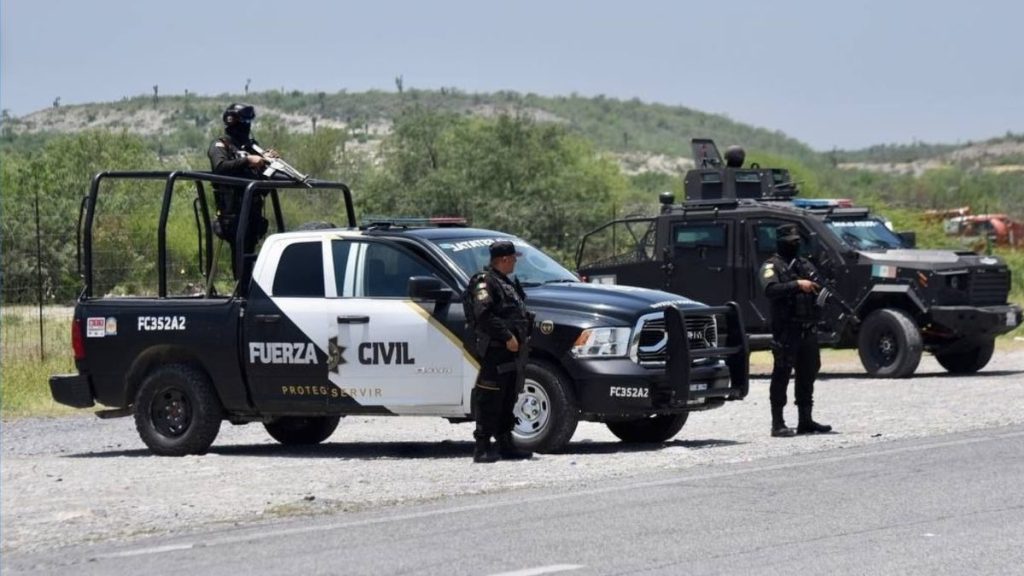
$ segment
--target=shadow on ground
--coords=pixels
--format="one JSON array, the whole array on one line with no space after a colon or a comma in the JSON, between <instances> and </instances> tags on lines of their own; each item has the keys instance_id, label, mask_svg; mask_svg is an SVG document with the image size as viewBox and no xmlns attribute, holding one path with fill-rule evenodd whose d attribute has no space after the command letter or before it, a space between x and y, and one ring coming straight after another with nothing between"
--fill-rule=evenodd
<instances>
[{"instance_id":1,"label":"shadow on ground","mask_svg":"<svg viewBox=\"0 0 1024 576\"><path fill-rule=\"evenodd\" d=\"M349 459L369 460L394 459L469 459L473 451L473 441L449 441L437 442L363 442L353 443L331 442L313 446L286 446L278 444L218 445L211 446L208 455L247 457ZM583 441L570 443L560 454L564 455L581 454L601 454L655 452L665 448L678 447L693 449L708 449L737 445L736 441L717 439L677 440L655 444L643 444L619 442L601 442ZM68 454L66 458L97 458L144 457L159 458L145 449L130 449ZM545 458L546 454L536 454L536 458Z\"/></svg>"}]
</instances>

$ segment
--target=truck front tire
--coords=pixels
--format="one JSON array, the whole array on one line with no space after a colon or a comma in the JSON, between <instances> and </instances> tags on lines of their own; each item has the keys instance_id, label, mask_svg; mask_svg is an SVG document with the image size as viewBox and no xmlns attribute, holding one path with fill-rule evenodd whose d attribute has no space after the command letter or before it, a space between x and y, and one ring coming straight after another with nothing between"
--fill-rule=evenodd
<instances>
[{"instance_id":1,"label":"truck front tire","mask_svg":"<svg viewBox=\"0 0 1024 576\"><path fill-rule=\"evenodd\" d=\"M330 437L339 425L340 416L308 417L289 417L280 417L264 424L267 431L275 440L284 445L313 445L318 444Z\"/></svg>"},{"instance_id":2,"label":"truck front tire","mask_svg":"<svg viewBox=\"0 0 1024 576\"><path fill-rule=\"evenodd\" d=\"M989 362L994 352L994 338L979 343L975 346L957 353L935 353L936 359L947 371L953 374L969 374L977 372Z\"/></svg>"},{"instance_id":3,"label":"truck front tire","mask_svg":"<svg viewBox=\"0 0 1024 576\"><path fill-rule=\"evenodd\" d=\"M525 450L543 453L560 452L570 441L576 429L579 416L574 394L568 379L557 369L546 364L531 361L526 368L524 389L517 399L514 410L515 422L513 431L516 446Z\"/></svg>"},{"instance_id":4,"label":"truck front tire","mask_svg":"<svg viewBox=\"0 0 1024 576\"><path fill-rule=\"evenodd\" d=\"M223 416L223 408L207 376L195 368L181 364L170 364L159 367L146 376L136 395L134 406L134 416L137 430L142 440L154 454L165 456L178 456L206 453L218 434Z\"/></svg>"},{"instance_id":5,"label":"truck front tire","mask_svg":"<svg viewBox=\"0 0 1024 576\"><path fill-rule=\"evenodd\" d=\"M901 310L890 308L884 308L872 312L861 326L858 338L858 351L863 366L871 376L883 378L902 378L911 376L919 364L922 352L922 339L917 326L911 317Z\"/></svg>"},{"instance_id":6,"label":"truck front tire","mask_svg":"<svg viewBox=\"0 0 1024 576\"><path fill-rule=\"evenodd\" d=\"M683 414L657 415L624 422L610 422L606 424L613 434L624 442L637 443L660 443L668 440L675 436L683 427L687 421L688 413Z\"/></svg>"}]
</instances>

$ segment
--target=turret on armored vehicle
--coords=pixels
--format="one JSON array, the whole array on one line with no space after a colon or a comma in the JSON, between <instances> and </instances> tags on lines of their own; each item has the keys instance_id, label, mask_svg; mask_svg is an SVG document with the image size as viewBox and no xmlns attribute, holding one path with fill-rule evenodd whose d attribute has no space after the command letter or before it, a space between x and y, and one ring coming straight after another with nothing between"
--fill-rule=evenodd
<instances>
[{"instance_id":1,"label":"turret on armored vehicle","mask_svg":"<svg viewBox=\"0 0 1024 576\"><path fill-rule=\"evenodd\" d=\"M923 350L934 354L941 365L953 373L973 373L984 367L992 356L995 337L1013 329L1021 323L1021 307L1006 302L1012 281L1010 269L1001 259L968 251L915 249L914 233L893 233L884 220L848 200L798 199L798 186L785 168L743 167L744 155L740 149L727 150L725 162L712 140L694 139L692 145L696 166L685 175L686 200L678 204L669 192L661 194L661 210L658 216L617 219L585 235L577 251L577 270L587 281L658 288L711 304L735 301L741 305L752 348L766 348L770 341L769 306L756 276L760 266L775 250L775 227L785 223L796 224L803 238L801 253L817 266L837 298L850 306L856 314L845 313L841 306L827 306L820 327L822 345L840 348L857 348L863 365L870 375L901 378L915 373Z\"/></svg>"}]
</instances>

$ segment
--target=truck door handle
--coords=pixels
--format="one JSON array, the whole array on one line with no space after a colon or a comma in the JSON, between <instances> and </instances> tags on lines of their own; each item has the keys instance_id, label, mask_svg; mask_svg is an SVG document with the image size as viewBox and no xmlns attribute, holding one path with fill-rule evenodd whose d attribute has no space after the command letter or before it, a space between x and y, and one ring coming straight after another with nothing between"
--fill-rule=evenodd
<instances>
[{"instance_id":1,"label":"truck door handle","mask_svg":"<svg viewBox=\"0 0 1024 576\"><path fill-rule=\"evenodd\" d=\"M275 323L280 321L281 316L277 314L258 314L254 316L256 321L262 323Z\"/></svg>"},{"instance_id":2,"label":"truck door handle","mask_svg":"<svg viewBox=\"0 0 1024 576\"><path fill-rule=\"evenodd\" d=\"M350 316L337 316L337 324L363 324L368 323L370 319L369 316L359 316L354 315Z\"/></svg>"},{"instance_id":3,"label":"truck door handle","mask_svg":"<svg viewBox=\"0 0 1024 576\"><path fill-rule=\"evenodd\" d=\"M719 266L709 266L708 268L710 271L719 272L723 271L723 267Z\"/></svg>"}]
</instances>

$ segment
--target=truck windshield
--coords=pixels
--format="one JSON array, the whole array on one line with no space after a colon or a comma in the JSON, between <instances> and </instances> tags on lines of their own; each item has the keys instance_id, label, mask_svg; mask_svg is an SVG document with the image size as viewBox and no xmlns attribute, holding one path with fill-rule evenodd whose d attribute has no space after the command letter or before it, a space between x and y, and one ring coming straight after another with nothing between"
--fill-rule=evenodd
<instances>
[{"instance_id":1,"label":"truck windshield","mask_svg":"<svg viewBox=\"0 0 1024 576\"><path fill-rule=\"evenodd\" d=\"M873 218L860 218L858 219L846 219L825 221L828 227L834 235L847 245L856 250L882 250L904 248L903 241L880 220Z\"/></svg>"},{"instance_id":2,"label":"truck windshield","mask_svg":"<svg viewBox=\"0 0 1024 576\"><path fill-rule=\"evenodd\" d=\"M518 278L523 286L536 286L550 283L577 282L578 278L553 259L538 249L517 237L499 237L434 239L434 243L439 247L469 276L481 271L490 261L489 246L496 240L507 240L513 242L521 256L517 260L514 276Z\"/></svg>"}]
</instances>

